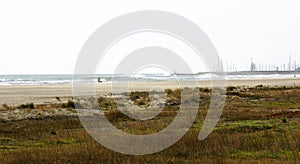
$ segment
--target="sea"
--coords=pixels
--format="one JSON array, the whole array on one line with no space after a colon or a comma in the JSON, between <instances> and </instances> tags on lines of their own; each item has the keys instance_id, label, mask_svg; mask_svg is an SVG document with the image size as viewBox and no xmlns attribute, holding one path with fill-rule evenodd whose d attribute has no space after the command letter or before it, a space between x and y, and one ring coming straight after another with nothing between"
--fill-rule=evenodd
<instances>
[{"instance_id":1,"label":"sea","mask_svg":"<svg viewBox=\"0 0 300 164\"><path fill-rule=\"evenodd\" d=\"M129 79L133 82L153 82L162 81L183 80L212 80L221 76L213 73L201 73L199 74L175 74L171 75L165 74L136 74L132 76L120 74L121 75L109 74L101 74L87 75L74 78L72 74L56 74L34 75L0 75L0 85L40 85L71 84L76 81L77 82L97 82L99 77L102 83L121 82L125 82ZM300 73L286 73L282 74L278 73L254 73L256 74L251 73L247 73L243 72L244 73L225 74L221 75L227 80L236 80L259 79L270 79L287 78L291 78L300 77Z\"/></svg>"}]
</instances>

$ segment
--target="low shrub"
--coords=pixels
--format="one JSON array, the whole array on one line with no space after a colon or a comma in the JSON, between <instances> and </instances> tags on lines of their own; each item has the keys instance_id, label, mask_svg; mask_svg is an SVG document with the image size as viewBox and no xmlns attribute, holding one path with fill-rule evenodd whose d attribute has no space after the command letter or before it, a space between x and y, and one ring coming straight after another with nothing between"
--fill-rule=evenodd
<instances>
[{"instance_id":1,"label":"low shrub","mask_svg":"<svg viewBox=\"0 0 300 164\"><path fill-rule=\"evenodd\" d=\"M28 103L26 104L22 104L18 106L18 108L23 109L29 109L27 108L31 109L34 109L35 107L33 103Z\"/></svg>"},{"instance_id":2,"label":"low shrub","mask_svg":"<svg viewBox=\"0 0 300 164\"><path fill-rule=\"evenodd\" d=\"M9 109L9 106L6 104L4 104L2 105L4 109Z\"/></svg>"},{"instance_id":3,"label":"low shrub","mask_svg":"<svg viewBox=\"0 0 300 164\"><path fill-rule=\"evenodd\" d=\"M63 103L62 106L64 108L71 108L75 109L75 105L74 101L68 100L68 102L67 103Z\"/></svg>"}]
</instances>

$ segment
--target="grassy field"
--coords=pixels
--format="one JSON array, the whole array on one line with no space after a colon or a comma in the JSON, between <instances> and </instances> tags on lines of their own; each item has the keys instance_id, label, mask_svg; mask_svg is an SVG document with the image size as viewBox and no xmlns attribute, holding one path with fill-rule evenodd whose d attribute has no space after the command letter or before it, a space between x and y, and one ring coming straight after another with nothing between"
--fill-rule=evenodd
<instances>
[{"instance_id":1,"label":"grassy field","mask_svg":"<svg viewBox=\"0 0 300 164\"><path fill-rule=\"evenodd\" d=\"M198 141L198 135L210 101L210 90L205 88L200 88L201 96L200 106L197 118L192 127L181 140L166 150L150 155L140 156L126 155L114 152L100 145L94 140L89 135L82 126L79 119L75 117L49 117L45 118L2 122L0 124L0 158L3 163L42 163L151 163L261 163L300 163L300 88L275 87L271 88L263 86L257 86L252 88L246 88L228 87L226 103L221 119L211 135L202 141ZM167 90L168 96L168 101L166 106L162 112L154 119L145 121L137 121L129 118L118 111L112 99L101 98L98 100L101 109L105 110L106 116L114 125L126 132L136 134L150 134L162 129L168 125L175 117L179 108L180 103L180 91ZM131 93L131 98L136 105L147 106L149 103L148 93L142 92Z\"/></svg>"}]
</instances>

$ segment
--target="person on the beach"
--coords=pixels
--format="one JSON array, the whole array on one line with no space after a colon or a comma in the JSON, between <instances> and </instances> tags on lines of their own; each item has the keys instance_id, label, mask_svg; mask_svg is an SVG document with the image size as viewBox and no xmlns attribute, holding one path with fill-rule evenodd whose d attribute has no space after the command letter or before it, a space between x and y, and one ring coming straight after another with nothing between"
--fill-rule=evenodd
<instances>
[{"instance_id":1,"label":"person on the beach","mask_svg":"<svg viewBox=\"0 0 300 164\"><path fill-rule=\"evenodd\" d=\"M98 83L102 83L101 79L102 78L98 77Z\"/></svg>"}]
</instances>

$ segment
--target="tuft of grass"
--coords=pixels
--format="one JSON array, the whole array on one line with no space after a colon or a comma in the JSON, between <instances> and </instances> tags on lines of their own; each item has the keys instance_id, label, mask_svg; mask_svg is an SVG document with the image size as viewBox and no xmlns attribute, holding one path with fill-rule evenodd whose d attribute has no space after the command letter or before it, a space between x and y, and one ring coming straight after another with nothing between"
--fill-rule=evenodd
<instances>
[{"instance_id":1,"label":"tuft of grass","mask_svg":"<svg viewBox=\"0 0 300 164\"><path fill-rule=\"evenodd\" d=\"M284 117L280 120L284 123L287 123L287 119Z\"/></svg>"},{"instance_id":2,"label":"tuft of grass","mask_svg":"<svg viewBox=\"0 0 300 164\"><path fill-rule=\"evenodd\" d=\"M28 103L26 104L22 104L17 107L17 108L24 109L34 109L35 107L33 103Z\"/></svg>"},{"instance_id":3,"label":"tuft of grass","mask_svg":"<svg viewBox=\"0 0 300 164\"><path fill-rule=\"evenodd\" d=\"M207 93L211 92L211 89L210 89L206 87L207 88L199 88L199 91L202 92Z\"/></svg>"},{"instance_id":4,"label":"tuft of grass","mask_svg":"<svg viewBox=\"0 0 300 164\"><path fill-rule=\"evenodd\" d=\"M130 98L134 103L135 105L142 106L147 106L147 108L150 104L149 92L141 92L135 91L137 92L131 92L130 97Z\"/></svg>"},{"instance_id":5,"label":"tuft of grass","mask_svg":"<svg viewBox=\"0 0 300 164\"><path fill-rule=\"evenodd\" d=\"M10 109L10 107L6 104L4 104L2 105L4 109Z\"/></svg>"},{"instance_id":6,"label":"tuft of grass","mask_svg":"<svg viewBox=\"0 0 300 164\"><path fill-rule=\"evenodd\" d=\"M237 90L237 87L232 86L228 86L227 88L227 92L233 91Z\"/></svg>"},{"instance_id":7,"label":"tuft of grass","mask_svg":"<svg viewBox=\"0 0 300 164\"><path fill-rule=\"evenodd\" d=\"M62 107L65 108L71 108L75 109L75 105L74 101L72 101L69 99L67 103L62 103Z\"/></svg>"}]
</instances>

